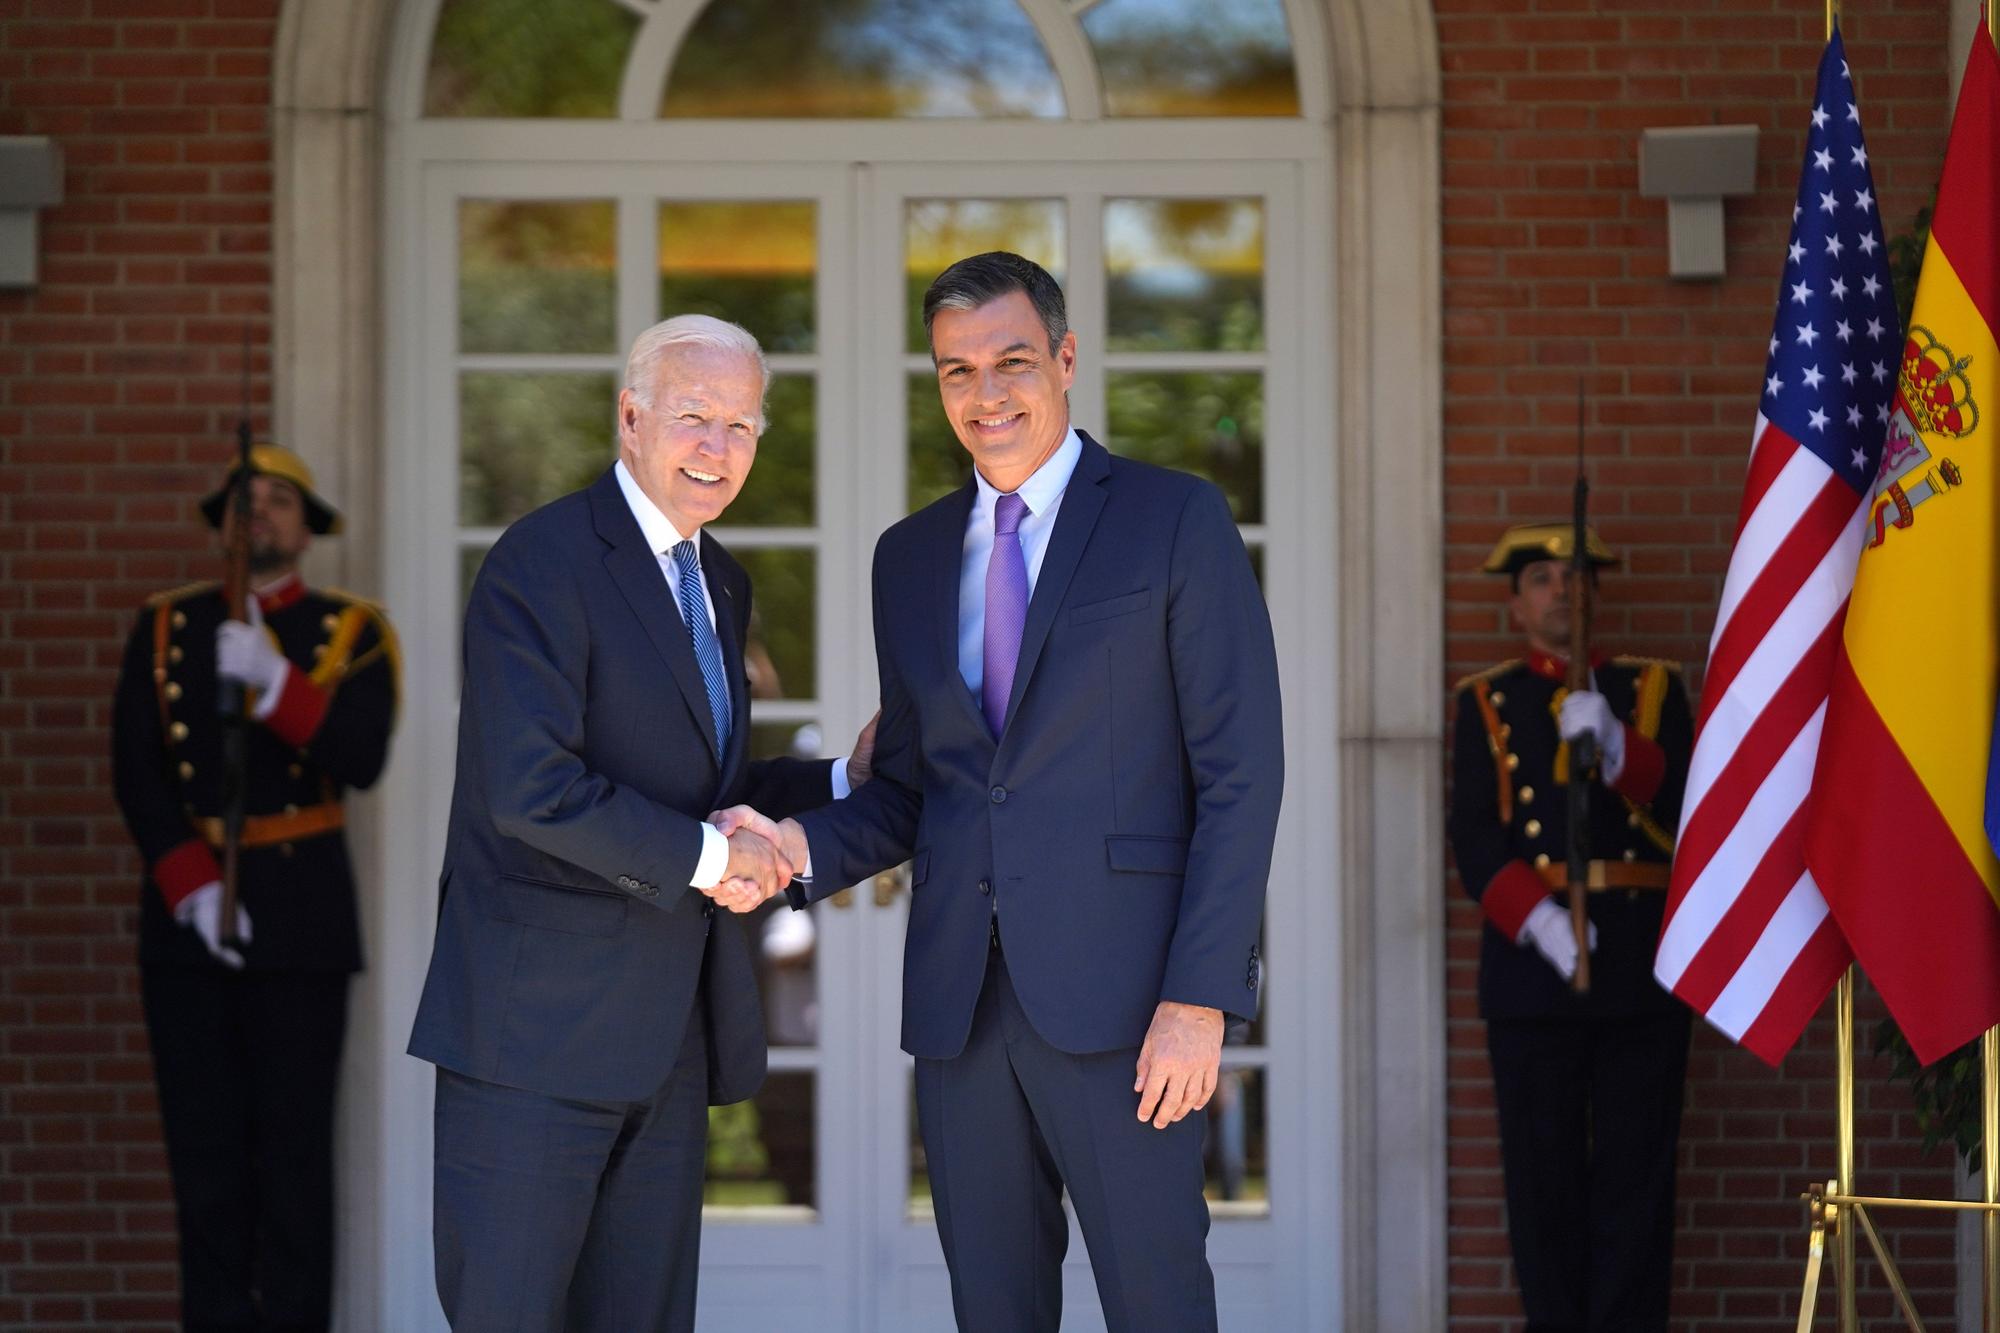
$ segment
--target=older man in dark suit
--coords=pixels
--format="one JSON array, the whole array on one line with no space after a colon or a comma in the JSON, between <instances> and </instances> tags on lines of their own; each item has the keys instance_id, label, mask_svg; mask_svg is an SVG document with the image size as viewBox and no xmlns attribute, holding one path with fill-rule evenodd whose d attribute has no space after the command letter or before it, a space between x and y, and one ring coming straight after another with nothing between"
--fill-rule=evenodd
<instances>
[{"instance_id":1,"label":"older man in dark suit","mask_svg":"<svg viewBox=\"0 0 2000 1333\"><path fill-rule=\"evenodd\" d=\"M443 871L438 936L409 1050L438 1066L434 1220L439 1296L455 1328L626 1332L693 1328L707 1105L749 1097L765 1074L765 1031L744 939L698 890L732 878L773 888L791 875L767 843L743 831L728 837L701 818L719 804L746 799L797 812L843 794L862 769L790 760L749 762L745 645L752 595L746 573L702 527L720 516L742 486L756 454L768 373L754 338L734 324L684 315L649 329L634 342L618 407L619 461L596 482L515 522L487 555L467 606L457 774Z\"/></svg>"},{"instance_id":2,"label":"older man in dark suit","mask_svg":"<svg viewBox=\"0 0 2000 1333\"><path fill-rule=\"evenodd\" d=\"M1000 251L955 263L927 291L924 313L945 412L976 470L968 485L889 529L878 542L874 570L875 635L883 704L874 781L837 806L780 825L738 809L724 819L762 829L811 880L792 887L796 907L909 857L913 884L904 971L903 1047L916 1057L917 1109L960 1329L1010 1333L1058 1328L1067 1188L1084 1230L1108 1327L1152 1333L1215 1328L1214 1287L1205 1254L1201 1110L1215 1088L1226 1019L1254 1017L1262 972L1257 943L1283 780L1278 677L1269 616L1225 499L1212 484L1116 457L1070 425L1067 397L1078 355L1058 285L1032 261ZM734 910L755 901L747 885L714 890Z\"/></svg>"}]
</instances>

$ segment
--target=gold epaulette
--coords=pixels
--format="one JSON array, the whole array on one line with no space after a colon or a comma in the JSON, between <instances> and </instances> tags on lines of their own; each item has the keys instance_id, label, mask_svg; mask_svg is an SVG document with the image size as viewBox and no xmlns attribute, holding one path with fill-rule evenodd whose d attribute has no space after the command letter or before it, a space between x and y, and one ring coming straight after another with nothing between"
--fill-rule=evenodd
<instances>
[{"instance_id":1,"label":"gold epaulette","mask_svg":"<svg viewBox=\"0 0 2000 1333\"><path fill-rule=\"evenodd\" d=\"M220 581L211 579L198 581L153 594L147 598L146 605L153 608L175 604L193 597L219 589L222 585Z\"/></svg>"},{"instance_id":2,"label":"gold epaulette","mask_svg":"<svg viewBox=\"0 0 2000 1333\"><path fill-rule=\"evenodd\" d=\"M1676 675L1683 674L1683 667L1680 662L1668 659L1633 655L1615 655L1610 660L1610 664L1629 668L1642 669L1648 666L1659 666Z\"/></svg>"},{"instance_id":3,"label":"gold epaulette","mask_svg":"<svg viewBox=\"0 0 2000 1333\"><path fill-rule=\"evenodd\" d=\"M1481 671L1473 673L1457 681L1452 687L1451 693L1455 695L1463 691L1476 683L1484 681L1489 682L1509 672L1522 664L1522 659L1517 658L1504 661Z\"/></svg>"},{"instance_id":4,"label":"gold epaulette","mask_svg":"<svg viewBox=\"0 0 2000 1333\"><path fill-rule=\"evenodd\" d=\"M390 669L393 689L399 706L402 667L399 642L382 603L339 588L317 589L323 595L346 604L329 650L313 673L315 682L324 686L337 686L339 681L368 665L380 655ZM364 620L373 622L378 636L378 642L357 657L352 656Z\"/></svg>"}]
</instances>

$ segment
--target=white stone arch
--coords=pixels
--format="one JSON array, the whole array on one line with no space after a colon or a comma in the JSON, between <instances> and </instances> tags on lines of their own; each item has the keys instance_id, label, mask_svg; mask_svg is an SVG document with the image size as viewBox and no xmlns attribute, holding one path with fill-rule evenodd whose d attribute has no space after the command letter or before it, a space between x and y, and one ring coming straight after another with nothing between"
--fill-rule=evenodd
<instances>
[{"instance_id":1,"label":"white stone arch","mask_svg":"<svg viewBox=\"0 0 2000 1333\"><path fill-rule=\"evenodd\" d=\"M1309 1093L1313 1105L1340 1105L1347 1141L1326 1144L1313 1174L1342 1186L1313 1192L1341 1239L1345 1328L1430 1330L1444 1326L1445 1256L1442 729L1442 500L1439 70L1430 0L1287 0L1297 51L1326 53L1321 78L1301 78L1302 118L1331 136L1335 210L1312 243L1323 246L1328 289L1306 294L1333 311L1327 382L1344 386L1333 447L1316 455L1315 496L1337 532L1332 677L1336 685L1288 705L1332 711L1325 733L1339 736L1342 806L1333 825L1345 899L1319 905L1329 919L1309 924L1342 941L1345 999L1323 1036L1344 1062ZM273 61L274 429L315 463L349 514L348 537L317 552L314 575L365 591L382 587L384 342L383 193L390 39L404 0L284 0ZM427 1253L399 1242L429 1225L398 1204L397 1181L428 1177L427 1135L413 1139L391 1110L429 1085L428 1072L399 1054L412 1000L366 980L356 992L343 1115L342 1322L349 1329L391 1328L430 1288ZM428 954L429 933L385 928L399 896L428 894L425 882L385 885L379 825L363 802L355 820L375 978ZM1025 0L1072 99L1078 92L1076 53L1055 37L1075 0Z\"/></svg>"}]
</instances>

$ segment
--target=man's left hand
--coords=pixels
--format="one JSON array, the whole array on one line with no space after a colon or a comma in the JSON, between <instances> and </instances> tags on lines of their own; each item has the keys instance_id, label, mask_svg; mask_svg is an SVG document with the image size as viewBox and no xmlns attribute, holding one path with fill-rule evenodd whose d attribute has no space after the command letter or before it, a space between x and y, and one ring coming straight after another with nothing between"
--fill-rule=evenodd
<instances>
[{"instance_id":1,"label":"man's left hand","mask_svg":"<svg viewBox=\"0 0 2000 1333\"><path fill-rule=\"evenodd\" d=\"M1163 1000L1158 1006L1138 1058L1134 1091L1141 1095L1136 1118L1162 1129L1205 1107L1216 1088L1224 1026L1221 1010Z\"/></svg>"},{"instance_id":2,"label":"man's left hand","mask_svg":"<svg viewBox=\"0 0 2000 1333\"><path fill-rule=\"evenodd\" d=\"M1559 731L1565 741L1574 741L1578 736L1588 733L1594 738L1600 757L1599 772L1606 783L1615 782L1622 771L1624 759L1624 729L1603 695L1592 691L1576 691L1566 695L1559 710Z\"/></svg>"},{"instance_id":3,"label":"man's left hand","mask_svg":"<svg viewBox=\"0 0 2000 1333\"><path fill-rule=\"evenodd\" d=\"M872 775L872 758L875 747L877 726L881 715L879 708L858 734L846 767L848 782L850 791L865 784Z\"/></svg>"}]
</instances>

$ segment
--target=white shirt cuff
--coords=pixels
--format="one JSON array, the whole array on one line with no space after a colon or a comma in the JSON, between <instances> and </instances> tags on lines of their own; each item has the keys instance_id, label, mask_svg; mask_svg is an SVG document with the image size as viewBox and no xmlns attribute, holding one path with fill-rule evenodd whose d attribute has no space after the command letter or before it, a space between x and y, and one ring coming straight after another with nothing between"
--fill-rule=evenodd
<instances>
[{"instance_id":1,"label":"white shirt cuff","mask_svg":"<svg viewBox=\"0 0 2000 1333\"><path fill-rule=\"evenodd\" d=\"M728 840L715 825L703 823L703 847L689 886L698 890L712 888L721 882L728 865L729 853Z\"/></svg>"},{"instance_id":2,"label":"white shirt cuff","mask_svg":"<svg viewBox=\"0 0 2000 1333\"><path fill-rule=\"evenodd\" d=\"M263 721L273 714L276 710L293 669L290 663L286 661L274 687L260 694L251 715L253 720Z\"/></svg>"},{"instance_id":3,"label":"white shirt cuff","mask_svg":"<svg viewBox=\"0 0 2000 1333\"><path fill-rule=\"evenodd\" d=\"M852 789L849 780L847 769L847 762L844 758L831 761L831 792L833 800L843 800L850 794Z\"/></svg>"}]
</instances>

